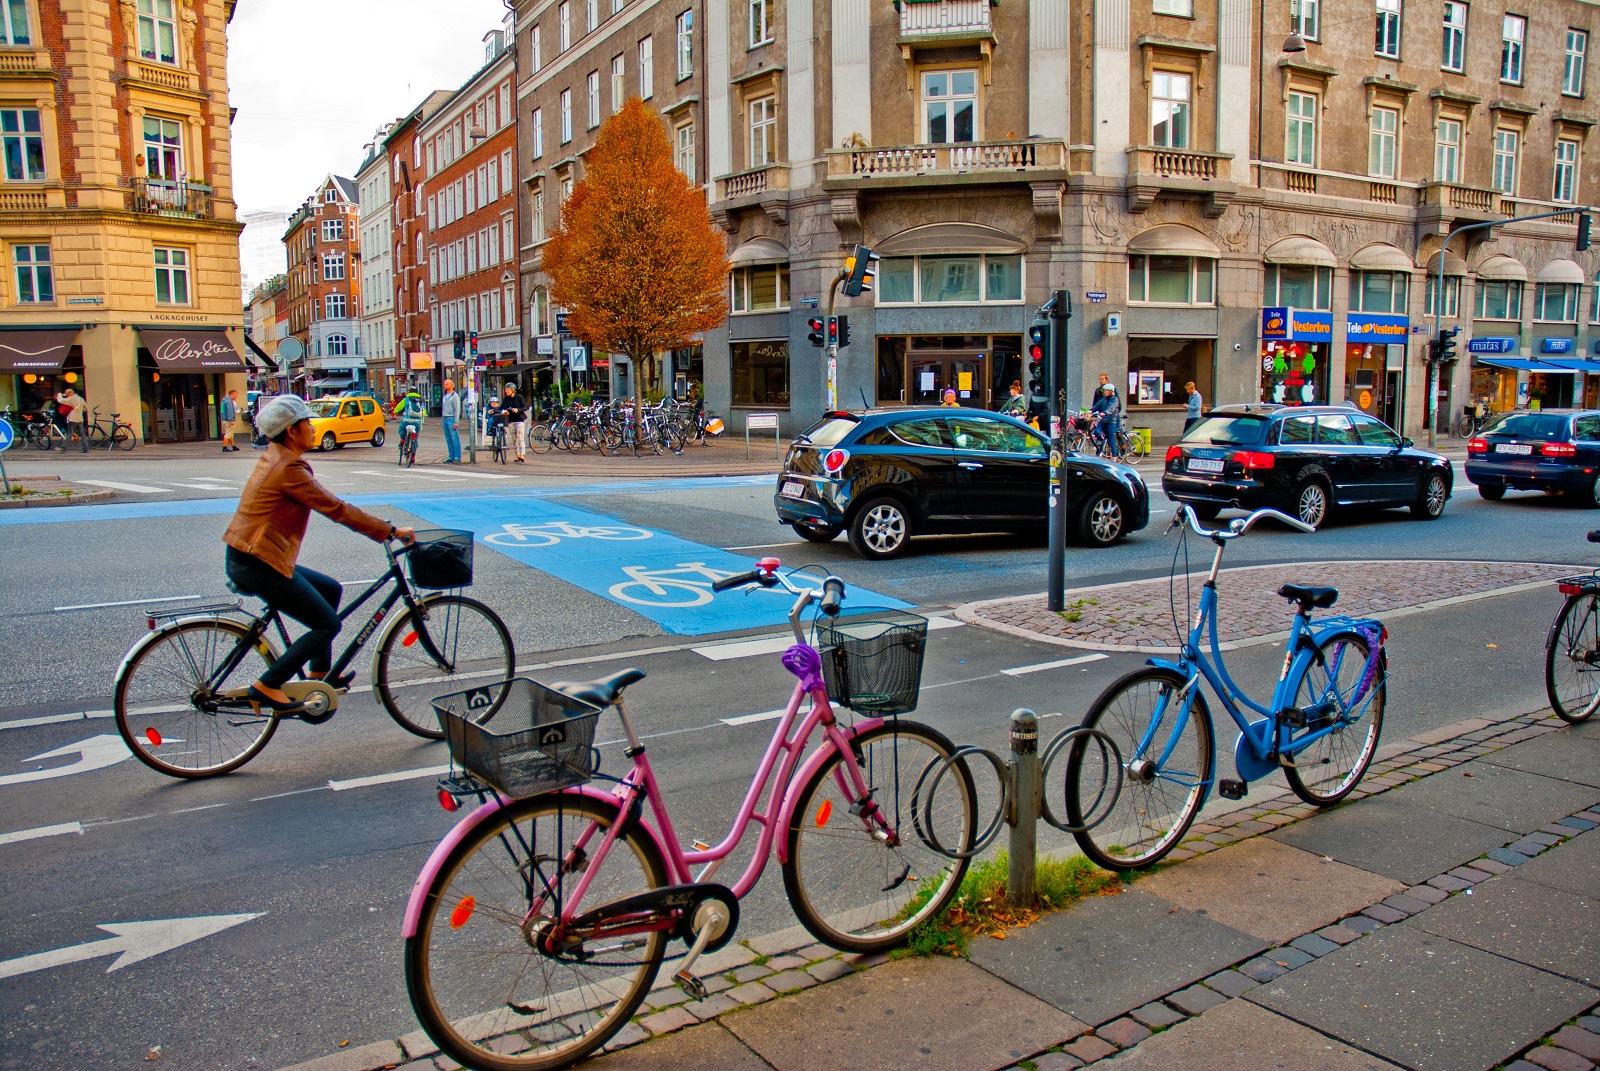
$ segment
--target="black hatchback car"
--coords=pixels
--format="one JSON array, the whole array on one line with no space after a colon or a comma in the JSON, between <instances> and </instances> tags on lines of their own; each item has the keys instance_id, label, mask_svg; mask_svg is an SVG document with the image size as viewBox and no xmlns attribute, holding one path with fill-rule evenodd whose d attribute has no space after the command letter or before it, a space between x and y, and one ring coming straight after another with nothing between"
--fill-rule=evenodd
<instances>
[{"instance_id":1,"label":"black hatchback car","mask_svg":"<svg viewBox=\"0 0 1600 1071\"><path fill-rule=\"evenodd\" d=\"M1453 468L1444 455L1418 448L1377 419L1347 406L1285 406L1257 404L1217 407L1166 452L1162 488L1171 499L1192 505L1199 516L1207 520L1225 508L1276 508L1318 528L1336 508L1408 506L1416 517L1433 520L1442 514L1453 487Z\"/></svg>"},{"instance_id":2,"label":"black hatchback car","mask_svg":"<svg viewBox=\"0 0 1600 1071\"><path fill-rule=\"evenodd\" d=\"M1565 493L1584 506L1600 506L1600 410L1561 410L1515 411L1503 414L1469 441L1466 474L1484 499L1500 500L1508 488Z\"/></svg>"},{"instance_id":3,"label":"black hatchback car","mask_svg":"<svg viewBox=\"0 0 1600 1071\"><path fill-rule=\"evenodd\" d=\"M773 497L778 518L808 540L825 543L846 530L854 551L869 559L887 559L903 552L913 534L966 533L1035 529L1047 525L1048 444L1042 435L1015 419L992 412L951 407L831 412L791 444ZM1073 454L1067 456L1069 516L1078 541L1104 547L1149 523L1148 489L1136 469L1119 463Z\"/></svg>"}]
</instances>

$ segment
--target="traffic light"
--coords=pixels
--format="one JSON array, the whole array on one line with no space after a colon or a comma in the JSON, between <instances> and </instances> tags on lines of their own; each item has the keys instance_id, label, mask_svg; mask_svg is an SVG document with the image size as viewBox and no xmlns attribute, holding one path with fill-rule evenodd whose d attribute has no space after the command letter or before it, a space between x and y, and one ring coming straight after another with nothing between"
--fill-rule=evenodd
<instances>
[{"instance_id":1,"label":"traffic light","mask_svg":"<svg viewBox=\"0 0 1600 1071\"><path fill-rule=\"evenodd\" d=\"M839 344L839 326L840 318L836 316L829 316L826 321L826 342L829 347L837 347Z\"/></svg>"},{"instance_id":2,"label":"traffic light","mask_svg":"<svg viewBox=\"0 0 1600 1071\"><path fill-rule=\"evenodd\" d=\"M1438 362L1442 343L1442 338L1435 338L1429 340L1427 344L1427 362Z\"/></svg>"},{"instance_id":3,"label":"traffic light","mask_svg":"<svg viewBox=\"0 0 1600 1071\"><path fill-rule=\"evenodd\" d=\"M457 330L453 334L454 354L455 359L459 361L465 359L467 335L465 331Z\"/></svg>"},{"instance_id":4,"label":"traffic light","mask_svg":"<svg viewBox=\"0 0 1600 1071\"><path fill-rule=\"evenodd\" d=\"M812 317L807 320L807 325L809 330L808 339L814 347L821 348L827 344L824 335L825 322L821 317Z\"/></svg>"},{"instance_id":5,"label":"traffic light","mask_svg":"<svg viewBox=\"0 0 1600 1071\"><path fill-rule=\"evenodd\" d=\"M1587 212L1583 212L1578 215L1578 227L1575 245L1576 250L1581 251L1589 249L1591 244L1591 215Z\"/></svg>"},{"instance_id":6,"label":"traffic light","mask_svg":"<svg viewBox=\"0 0 1600 1071\"><path fill-rule=\"evenodd\" d=\"M1028 381L1027 386L1030 405L1048 405L1050 390L1049 371L1051 340L1051 326L1048 322L1032 324L1029 329L1029 340L1027 349L1028 367Z\"/></svg>"},{"instance_id":7,"label":"traffic light","mask_svg":"<svg viewBox=\"0 0 1600 1071\"><path fill-rule=\"evenodd\" d=\"M878 263L881 258L869 248L858 243L844 265L846 278L842 289L845 294L852 297L872 291Z\"/></svg>"},{"instance_id":8,"label":"traffic light","mask_svg":"<svg viewBox=\"0 0 1600 1071\"><path fill-rule=\"evenodd\" d=\"M475 360L479 352L479 339L477 331L471 331L468 336L468 343L470 356Z\"/></svg>"},{"instance_id":9,"label":"traffic light","mask_svg":"<svg viewBox=\"0 0 1600 1071\"><path fill-rule=\"evenodd\" d=\"M841 315L835 317L836 325L837 347L842 348L849 346L851 341L851 334L847 316Z\"/></svg>"},{"instance_id":10,"label":"traffic light","mask_svg":"<svg viewBox=\"0 0 1600 1071\"><path fill-rule=\"evenodd\" d=\"M1459 326L1441 330L1439 340L1439 349L1438 360L1443 361L1452 361L1457 359L1455 336L1459 333Z\"/></svg>"}]
</instances>

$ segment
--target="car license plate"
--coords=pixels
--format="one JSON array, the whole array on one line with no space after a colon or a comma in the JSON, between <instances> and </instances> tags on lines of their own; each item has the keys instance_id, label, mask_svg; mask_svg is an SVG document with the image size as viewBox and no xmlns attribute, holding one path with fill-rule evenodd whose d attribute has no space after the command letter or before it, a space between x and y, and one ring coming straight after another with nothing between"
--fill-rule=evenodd
<instances>
[{"instance_id":1,"label":"car license plate","mask_svg":"<svg viewBox=\"0 0 1600 1071\"><path fill-rule=\"evenodd\" d=\"M1528 444L1497 444L1496 448L1496 452L1506 454L1529 455L1532 453L1532 446Z\"/></svg>"},{"instance_id":2,"label":"car license plate","mask_svg":"<svg viewBox=\"0 0 1600 1071\"><path fill-rule=\"evenodd\" d=\"M784 497L794 498L799 499L804 497L804 483L797 481L785 481L782 487L780 494Z\"/></svg>"},{"instance_id":3,"label":"car license plate","mask_svg":"<svg viewBox=\"0 0 1600 1071\"><path fill-rule=\"evenodd\" d=\"M1219 459L1189 458L1187 462L1187 471L1191 472L1212 473L1219 474L1224 471L1225 464L1223 460Z\"/></svg>"}]
</instances>

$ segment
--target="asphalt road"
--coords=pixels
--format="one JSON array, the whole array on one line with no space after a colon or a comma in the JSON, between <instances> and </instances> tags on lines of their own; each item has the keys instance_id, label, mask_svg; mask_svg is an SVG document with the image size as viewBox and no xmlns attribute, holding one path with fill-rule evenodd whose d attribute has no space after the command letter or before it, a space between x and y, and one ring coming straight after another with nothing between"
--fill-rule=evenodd
<instances>
[{"instance_id":1,"label":"asphalt road","mask_svg":"<svg viewBox=\"0 0 1600 1071\"><path fill-rule=\"evenodd\" d=\"M0 976L15 959L108 938L97 924L200 916L257 915L218 933L107 974L108 956L0 978L0 1069L138 1068L156 1044L164 1067L201 1069L274 1068L415 1029L400 973L399 919L414 875L453 819L434 802L431 776L390 777L444 763L442 747L404 734L360 687L326 726L288 723L250 766L217 781L174 783L128 759L100 769L20 784L6 776L74 762L76 755L33 759L116 730L99 717L6 728L20 719L109 708L109 682L122 653L144 629L137 605L80 610L54 608L188 595L222 597L220 533L231 504L199 493L178 503L190 514L98 517L20 525L0 516L0 886ZM638 664L650 674L629 696L682 837L720 840L772 730L772 721L729 726L722 719L781 707L793 682L771 654L713 661L695 650L716 637L683 637L614 602L480 546L475 591L510 623L523 664L579 663L533 670L541 678L580 677ZM562 487L525 477L515 487L532 502L558 502L715 549L823 563L847 581L928 609L1041 588L1043 548L996 536L927 540L896 563L862 563L840 542L817 548L772 522L769 481ZM1392 628L1389 740L1490 711L1526 711L1542 704L1542 640L1558 598L1552 589L1499 597L1397 619ZM1386 516L1336 524L1312 537L1264 528L1233 545L1229 564L1303 560L1452 558L1585 561L1593 515L1528 496L1493 505L1463 495L1433 524ZM964 626L932 632L918 717L960 741L1004 748L1006 715L1017 705L1039 710L1047 730L1074 720L1102 686L1139 661L1127 654L1020 676L1002 672L1070 656L1059 647ZM1095 583L1165 574L1173 546L1155 527L1106 552L1070 551L1068 577ZM349 581L373 576L382 560L369 543L317 520L303 561ZM774 871L745 902L741 932L752 936L794 923ZM1259 694L1275 679L1282 651L1266 646L1238 651L1229 661L1239 683ZM606 770L624 768L611 716L600 727ZM124 513L151 513L153 495L130 495ZM7 835L52 827L73 830L19 841ZM238 467L234 458L219 459L210 476Z\"/></svg>"}]
</instances>

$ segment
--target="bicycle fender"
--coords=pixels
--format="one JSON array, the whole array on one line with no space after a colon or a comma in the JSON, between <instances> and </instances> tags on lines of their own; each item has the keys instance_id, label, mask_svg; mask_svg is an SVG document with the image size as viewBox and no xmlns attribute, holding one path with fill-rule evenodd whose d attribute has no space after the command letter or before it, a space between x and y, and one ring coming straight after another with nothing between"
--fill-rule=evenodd
<instances>
[{"instance_id":1,"label":"bicycle fender","mask_svg":"<svg viewBox=\"0 0 1600 1071\"><path fill-rule=\"evenodd\" d=\"M207 622L216 620L215 615L197 615L173 620L159 629L148 633L131 647L121 660L113 681L119 681L137 656L163 638L170 631L179 626L194 622ZM257 643L257 648L270 661L276 661L278 653L264 635Z\"/></svg>"},{"instance_id":2,"label":"bicycle fender","mask_svg":"<svg viewBox=\"0 0 1600 1071\"><path fill-rule=\"evenodd\" d=\"M798 787L804 786L822 765L832 756L834 749L830 746L820 748L807 758L791 779L780 808L776 824L772 827L775 850L780 864L787 863L787 836L798 801ZM866 732L886 724L882 718L867 718L859 721L850 729L844 730L846 736L852 740Z\"/></svg>"},{"instance_id":3,"label":"bicycle fender","mask_svg":"<svg viewBox=\"0 0 1600 1071\"><path fill-rule=\"evenodd\" d=\"M1178 663L1169 660L1158 658L1149 658L1144 661L1147 666L1160 669L1169 670L1185 678L1189 675L1187 669Z\"/></svg>"}]
</instances>

